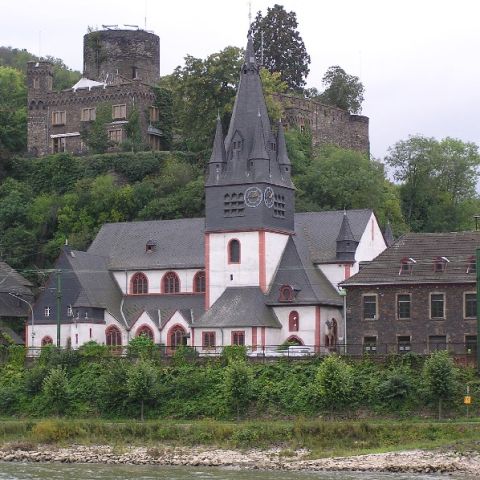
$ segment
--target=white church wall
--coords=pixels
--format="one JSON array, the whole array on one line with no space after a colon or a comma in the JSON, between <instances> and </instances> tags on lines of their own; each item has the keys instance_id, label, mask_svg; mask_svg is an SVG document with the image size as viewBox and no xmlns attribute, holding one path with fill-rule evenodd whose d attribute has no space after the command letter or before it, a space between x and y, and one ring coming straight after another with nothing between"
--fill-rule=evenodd
<instances>
[{"instance_id":1,"label":"white church wall","mask_svg":"<svg viewBox=\"0 0 480 480\"><path fill-rule=\"evenodd\" d=\"M184 329L186 333L191 335L190 327L184 318L180 313L181 312L176 311L162 329L160 333L160 343L166 345L170 344L169 338L170 330L176 325L180 325ZM191 345L191 337L187 344Z\"/></svg>"},{"instance_id":2,"label":"white church wall","mask_svg":"<svg viewBox=\"0 0 480 480\"><path fill-rule=\"evenodd\" d=\"M154 343L161 343L160 333L157 326L146 312L143 312L132 326L130 333L130 339L137 337L139 329L143 326L148 326L152 330L154 337L153 339Z\"/></svg>"},{"instance_id":3,"label":"white church wall","mask_svg":"<svg viewBox=\"0 0 480 480\"><path fill-rule=\"evenodd\" d=\"M357 262L352 270L351 275L358 272L358 262L372 260L385 250L386 246L382 232L374 214L372 214L365 230L361 238L355 254L355 260Z\"/></svg>"},{"instance_id":4,"label":"white church wall","mask_svg":"<svg viewBox=\"0 0 480 480\"><path fill-rule=\"evenodd\" d=\"M282 326L282 327L278 344L283 344L289 337L297 337L306 345L315 346L315 338L316 306L298 306L290 305L287 307L274 307L275 313ZM289 317L291 312L297 311L299 318L299 331L289 331Z\"/></svg>"},{"instance_id":5,"label":"white church wall","mask_svg":"<svg viewBox=\"0 0 480 480\"><path fill-rule=\"evenodd\" d=\"M338 290L338 283L346 279L346 265L341 263L333 263L329 264L318 264L314 266L322 271L322 272L333 286ZM350 272L352 272L352 268L349 264Z\"/></svg>"},{"instance_id":6,"label":"white church wall","mask_svg":"<svg viewBox=\"0 0 480 480\"><path fill-rule=\"evenodd\" d=\"M265 232L265 252L266 274L266 280L267 288L269 289L275 273L276 273L282 255L289 238L289 235L270 232Z\"/></svg>"}]
</instances>

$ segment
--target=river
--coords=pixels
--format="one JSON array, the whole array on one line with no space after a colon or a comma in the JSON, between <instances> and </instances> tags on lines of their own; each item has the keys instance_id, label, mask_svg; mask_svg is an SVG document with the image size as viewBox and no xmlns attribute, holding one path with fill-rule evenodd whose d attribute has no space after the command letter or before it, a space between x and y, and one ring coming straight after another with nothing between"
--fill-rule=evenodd
<instances>
[{"instance_id":1,"label":"river","mask_svg":"<svg viewBox=\"0 0 480 480\"><path fill-rule=\"evenodd\" d=\"M257 471L185 467L162 467L118 465L84 464L67 465L63 464L13 463L0 463L0 480L96 480L100 479L105 480L220 480L412 480L459 479L466 480L465 475L442 475L438 474L426 475L379 473L340 472L336 473L328 472L283 472L273 471L269 472Z\"/></svg>"}]
</instances>

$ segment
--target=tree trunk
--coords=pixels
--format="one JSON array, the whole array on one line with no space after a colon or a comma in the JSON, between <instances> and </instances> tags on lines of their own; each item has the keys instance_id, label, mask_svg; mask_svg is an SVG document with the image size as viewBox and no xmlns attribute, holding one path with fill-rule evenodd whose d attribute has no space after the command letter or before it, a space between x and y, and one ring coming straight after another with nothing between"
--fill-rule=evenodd
<instances>
[{"instance_id":1,"label":"tree trunk","mask_svg":"<svg viewBox=\"0 0 480 480\"><path fill-rule=\"evenodd\" d=\"M141 420L143 423L144 419L144 401L142 398L141 403Z\"/></svg>"}]
</instances>

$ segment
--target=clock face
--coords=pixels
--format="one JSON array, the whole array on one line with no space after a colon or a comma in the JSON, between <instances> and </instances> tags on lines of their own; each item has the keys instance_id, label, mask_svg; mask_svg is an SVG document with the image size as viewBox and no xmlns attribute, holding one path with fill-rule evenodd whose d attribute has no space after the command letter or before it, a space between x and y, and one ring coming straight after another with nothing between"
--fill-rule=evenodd
<instances>
[{"instance_id":1,"label":"clock face","mask_svg":"<svg viewBox=\"0 0 480 480\"><path fill-rule=\"evenodd\" d=\"M259 206L262 200L262 191L257 187L249 187L245 192L245 204L249 207L255 207Z\"/></svg>"},{"instance_id":2,"label":"clock face","mask_svg":"<svg viewBox=\"0 0 480 480\"><path fill-rule=\"evenodd\" d=\"M272 188L271 187L267 187L264 192L264 201L267 208L272 208L274 204L274 193Z\"/></svg>"}]
</instances>

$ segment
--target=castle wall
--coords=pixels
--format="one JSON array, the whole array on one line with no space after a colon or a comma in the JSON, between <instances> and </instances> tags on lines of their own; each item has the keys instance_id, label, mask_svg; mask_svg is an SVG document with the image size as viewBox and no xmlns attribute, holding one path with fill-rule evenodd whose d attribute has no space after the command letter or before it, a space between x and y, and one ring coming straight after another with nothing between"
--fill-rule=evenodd
<instances>
[{"instance_id":1,"label":"castle wall","mask_svg":"<svg viewBox=\"0 0 480 480\"><path fill-rule=\"evenodd\" d=\"M136 80L153 85L160 79L160 53L159 36L143 30L103 30L88 33L84 37L84 76L90 79L109 83L118 75L130 80Z\"/></svg>"},{"instance_id":2,"label":"castle wall","mask_svg":"<svg viewBox=\"0 0 480 480\"><path fill-rule=\"evenodd\" d=\"M356 150L369 154L369 118L365 116L351 114L344 110L334 107L322 104L310 99L306 99L284 94L278 94L274 96L282 103L285 113L287 126L296 127L301 129L306 128L310 129L312 133L312 139L314 146L318 146L332 144L344 148Z\"/></svg>"}]
</instances>

